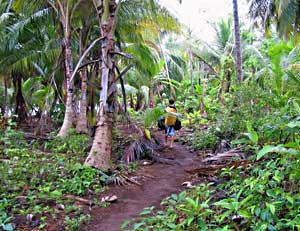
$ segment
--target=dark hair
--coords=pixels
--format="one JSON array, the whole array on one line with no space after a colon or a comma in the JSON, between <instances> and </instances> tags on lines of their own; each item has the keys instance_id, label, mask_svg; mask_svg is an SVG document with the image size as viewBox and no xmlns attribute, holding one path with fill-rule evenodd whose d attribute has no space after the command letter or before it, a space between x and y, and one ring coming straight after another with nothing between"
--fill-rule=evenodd
<instances>
[{"instance_id":1,"label":"dark hair","mask_svg":"<svg viewBox=\"0 0 300 231\"><path fill-rule=\"evenodd\" d=\"M169 99L169 104L172 105L173 105L175 101L173 99Z\"/></svg>"}]
</instances>

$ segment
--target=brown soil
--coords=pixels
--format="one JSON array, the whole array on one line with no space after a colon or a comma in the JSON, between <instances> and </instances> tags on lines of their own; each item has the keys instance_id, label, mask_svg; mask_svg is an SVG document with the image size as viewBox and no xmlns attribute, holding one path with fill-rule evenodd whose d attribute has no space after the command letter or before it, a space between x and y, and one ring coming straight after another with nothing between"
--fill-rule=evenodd
<instances>
[{"instance_id":1,"label":"brown soil","mask_svg":"<svg viewBox=\"0 0 300 231\"><path fill-rule=\"evenodd\" d=\"M124 221L134 219L138 217L145 207L158 206L163 199L173 193L177 193L185 189L181 184L185 181L190 180L192 176L184 170L197 166L200 162L200 158L196 156L196 153L191 153L183 146L177 143L176 143L173 149L166 149L161 152L161 157L173 158L181 163L180 165L168 165L156 163L155 164L142 167L135 173L135 175L144 177L141 185L132 184L127 186L114 186L110 188L109 194L115 194L118 198L117 202L105 208L101 207L94 208L91 213L91 219L89 223L81 228L82 231L118 231Z\"/></svg>"}]
</instances>

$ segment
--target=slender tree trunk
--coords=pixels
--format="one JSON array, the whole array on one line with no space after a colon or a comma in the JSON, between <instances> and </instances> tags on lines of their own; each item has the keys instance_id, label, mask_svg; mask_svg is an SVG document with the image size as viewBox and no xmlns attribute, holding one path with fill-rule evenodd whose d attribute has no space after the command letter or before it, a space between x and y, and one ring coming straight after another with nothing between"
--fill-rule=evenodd
<instances>
[{"instance_id":1,"label":"slender tree trunk","mask_svg":"<svg viewBox=\"0 0 300 231\"><path fill-rule=\"evenodd\" d=\"M191 89L191 93L193 96L194 92L194 77L193 62L193 57L191 45L189 47L189 65L190 73Z\"/></svg>"},{"instance_id":2,"label":"slender tree trunk","mask_svg":"<svg viewBox=\"0 0 300 231\"><path fill-rule=\"evenodd\" d=\"M202 93L201 100L199 106L199 110L201 114L203 114L206 112L204 111L205 105L204 100L206 96L206 92L205 79L204 81L205 77L205 75L204 73L203 76L200 74L199 82L199 85L203 86L202 87ZM202 63L198 62L198 73L202 73L201 72L202 69L203 74L204 72L203 64L201 68L201 64Z\"/></svg>"},{"instance_id":3,"label":"slender tree trunk","mask_svg":"<svg viewBox=\"0 0 300 231\"><path fill-rule=\"evenodd\" d=\"M4 77L4 99L3 110L3 114L4 118L8 118L8 110L9 112L8 103L8 79L6 75Z\"/></svg>"},{"instance_id":4,"label":"slender tree trunk","mask_svg":"<svg viewBox=\"0 0 300 231\"><path fill-rule=\"evenodd\" d=\"M135 107L135 111L139 111L142 110L144 105L143 104L143 98L144 98L143 94L138 92L137 95L137 99Z\"/></svg>"},{"instance_id":5,"label":"slender tree trunk","mask_svg":"<svg viewBox=\"0 0 300 231\"><path fill-rule=\"evenodd\" d=\"M13 82L15 90L15 108L14 113L18 116L17 121L20 122L25 120L27 116L26 110L27 112L26 105L22 92L22 76L20 73L14 72L13 73Z\"/></svg>"},{"instance_id":6,"label":"slender tree trunk","mask_svg":"<svg viewBox=\"0 0 300 231\"><path fill-rule=\"evenodd\" d=\"M66 95L65 112L63 124L57 136L64 137L68 134L67 133L68 129L72 128L73 124L74 113L73 110L72 106L73 92L73 84L70 80L71 76L73 72L72 50L71 47L71 30L68 25L70 24L63 20L62 25L63 23L64 35L64 56L65 60L64 60L66 88Z\"/></svg>"},{"instance_id":7,"label":"slender tree trunk","mask_svg":"<svg viewBox=\"0 0 300 231\"><path fill-rule=\"evenodd\" d=\"M92 166L101 169L106 170L110 168L111 155L112 151L112 129L116 103L115 102L116 91L115 80L115 68L111 53L114 49L114 29L115 29L117 5L115 0L99 0L96 5L98 12L99 19L101 18L101 37L105 38L102 42L102 53L101 86L99 110L96 132L91 150L85 162L85 165Z\"/></svg>"},{"instance_id":8,"label":"slender tree trunk","mask_svg":"<svg viewBox=\"0 0 300 231\"><path fill-rule=\"evenodd\" d=\"M229 70L225 70L225 75L224 79L225 78L224 83L225 87L224 85L224 93L228 93L230 91L231 81L231 71Z\"/></svg>"},{"instance_id":9,"label":"slender tree trunk","mask_svg":"<svg viewBox=\"0 0 300 231\"><path fill-rule=\"evenodd\" d=\"M255 71L256 73L255 66L254 65L251 65L252 81L255 82Z\"/></svg>"},{"instance_id":10,"label":"slender tree trunk","mask_svg":"<svg viewBox=\"0 0 300 231\"><path fill-rule=\"evenodd\" d=\"M237 0L233 0L233 6L234 24L235 37L236 63L236 74L238 82L240 83L243 81L242 62L241 44L240 31L239 19L238 10L238 5Z\"/></svg>"},{"instance_id":11,"label":"slender tree trunk","mask_svg":"<svg viewBox=\"0 0 300 231\"><path fill-rule=\"evenodd\" d=\"M130 108L134 109L132 108L134 108L134 103L133 96L134 95L130 94Z\"/></svg>"},{"instance_id":12,"label":"slender tree trunk","mask_svg":"<svg viewBox=\"0 0 300 231\"><path fill-rule=\"evenodd\" d=\"M88 127L95 126L96 124L95 102L95 87L89 87L89 100L88 123ZM98 65L95 65L93 70L91 74L90 82L93 83L94 83L97 75L99 75L99 69Z\"/></svg>"},{"instance_id":13,"label":"slender tree trunk","mask_svg":"<svg viewBox=\"0 0 300 231\"><path fill-rule=\"evenodd\" d=\"M154 91L152 84L150 82L149 93L149 103L148 107L150 108L154 108L155 106Z\"/></svg>"},{"instance_id":14,"label":"slender tree trunk","mask_svg":"<svg viewBox=\"0 0 300 231\"><path fill-rule=\"evenodd\" d=\"M82 133L87 133L87 102L86 98L87 86L87 72L85 67L81 72L80 74L81 76L81 95L80 108L80 112L78 117L77 124L76 128L77 132Z\"/></svg>"},{"instance_id":15,"label":"slender tree trunk","mask_svg":"<svg viewBox=\"0 0 300 231\"><path fill-rule=\"evenodd\" d=\"M87 68L85 67L81 70L80 74L81 78L81 98L80 102L79 115L77 121L76 128L77 132L82 133L86 133L88 132L87 127L88 127L87 124ZM80 34L80 54L83 54L84 50L82 35L82 31Z\"/></svg>"}]
</instances>

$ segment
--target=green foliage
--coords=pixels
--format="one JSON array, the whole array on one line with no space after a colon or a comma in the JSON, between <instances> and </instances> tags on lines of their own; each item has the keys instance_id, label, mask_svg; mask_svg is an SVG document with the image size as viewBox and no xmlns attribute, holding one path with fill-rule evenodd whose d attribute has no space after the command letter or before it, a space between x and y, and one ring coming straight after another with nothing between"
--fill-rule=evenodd
<instances>
[{"instance_id":1,"label":"green foliage","mask_svg":"<svg viewBox=\"0 0 300 231\"><path fill-rule=\"evenodd\" d=\"M143 113L144 126L147 128L147 127L151 127L154 123L156 123L161 116L165 114L161 108L148 108L150 109L146 109Z\"/></svg>"},{"instance_id":2,"label":"green foliage","mask_svg":"<svg viewBox=\"0 0 300 231\"><path fill-rule=\"evenodd\" d=\"M10 231L14 230L13 225L10 223L9 223L12 219L13 221L13 217L9 217L5 211L2 210L5 209L1 206L2 204L0 201L0 227L5 231Z\"/></svg>"},{"instance_id":3,"label":"green foliage","mask_svg":"<svg viewBox=\"0 0 300 231\"><path fill-rule=\"evenodd\" d=\"M217 131L213 129L209 129L205 130L199 130L192 133L194 134L187 135L184 137L180 137L179 139L181 143L190 145L191 146L196 150L200 150L215 149L217 145L217 144L220 139L217 135Z\"/></svg>"},{"instance_id":4,"label":"green foliage","mask_svg":"<svg viewBox=\"0 0 300 231\"><path fill-rule=\"evenodd\" d=\"M91 189L96 191L97 192L101 191L100 190L100 184L104 182L106 180L102 177L101 176L101 172L99 172L99 170L88 167L83 165L79 163L77 163L70 167L68 174L73 177L64 177L66 178L60 180L60 185L62 189L62 192L66 191L77 195L81 195L86 193L87 189Z\"/></svg>"},{"instance_id":5,"label":"green foliage","mask_svg":"<svg viewBox=\"0 0 300 231\"><path fill-rule=\"evenodd\" d=\"M146 208L142 214L142 218L135 223L132 230L229 230L233 230L237 229L242 230L299 230L300 189L299 184L300 175L298 169L300 154L291 149L281 150L277 148L276 154L274 149L266 148L264 154L272 152L274 156L263 162L254 162L245 167L241 166L235 169L231 168L222 169L220 176L225 179L215 190L210 184L201 184L194 189L188 192L183 192L177 195L173 195L162 202L164 209L163 211L155 211L154 208Z\"/></svg>"},{"instance_id":6,"label":"green foliage","mask_svg":"<svg viewBox=\"0 0 300 231\"><path fill-rule=\"evenodd\" d=\"M28 145L24 137L24 132L20 130L15 129L16 125L16 124L11 117L7 122L7 125L3 132L3 134L0 138L0 143L4 149L4 153L7 154L10 150L11 149L20 149L28 147Z\"/></svg>"},{"instance_id":7,"label":"green foliage","mask_svg":"<svg viewBox=\"0 0 300 231\"><path fill-rule=\"evenodd\" d=\"M178 194L173 194L169 197L168 197L160 203L166 209L164 210L155 211L153 207L145 208L143 212L139 215L143 216L133 225L133 229L129 229L130 231L137 230L201 230L205 230L209 227L204 222L206 218L210 218L213 211L208 209L208 205L211 199L210 196L211 192L210 187L204 184L200 184L194 191L185 191ZM124 222L121 229L124 229L130 222Z\"/></svg>"},{"instance_id":8,"label":"green foliage","mask_svg":"<svg viewBox=\"0 0 300 231\"><path fill-rule=\"evenodd\" d=\"M75 231L79 230L80 225L85 222L89 220L91 218L87 215L82 214L78 217L80 218L73 218L67 217L65 218L65 222L67 226L66 227L66 231Z\"/></svg>"},{"instance_id":9,"label":"green foliage","mask_svg":"<svg viewBox=\"0 0 300 231\"><path fill-rule=\"evenodd\" d=\"M0 169L0 173L1 177L0 182L0 226L5 230L9 230L11 226L10 223L14 217L23 217L30 213L34 216L41 217L40 230L44 226L46 226L47 220L44 216L48 217L48 214L61 217L60 211L53 206L48 205L64 204L66 213L69 206L74 204L74 200L65 198L65 196L71 194L80 196L84 196L90 193L100 193L103 189L103 184L105 180L101 171L90 167L84 166L79 163L85 158L83 154L66 154L44 153L39 150L32 150L15 148L8 151L6 157L6 161L1 162ZM69 216L73 224L77 226L81 222L80 209L77 209L79 213L70 211ZM25 197L24 202L20 202L19 197ZM67 221L67 226L71 226Z\"/></svg>"},{"instance_id":10,"label":"green foliage","mask_svg":"<svg viewBox=\"0 0 300 231\"><path fill-rule=\"evenodd\" d=\"M87 136L83 134L81 135L77 133L75 129L69 129L66 137L62 138L60 137L56 137L52 140L49 141L44 143L44 149L53 151L57 153L76 153L81 154L86 153L89 146L90 145L89 140Z\"/></svg>"}]
</instances>

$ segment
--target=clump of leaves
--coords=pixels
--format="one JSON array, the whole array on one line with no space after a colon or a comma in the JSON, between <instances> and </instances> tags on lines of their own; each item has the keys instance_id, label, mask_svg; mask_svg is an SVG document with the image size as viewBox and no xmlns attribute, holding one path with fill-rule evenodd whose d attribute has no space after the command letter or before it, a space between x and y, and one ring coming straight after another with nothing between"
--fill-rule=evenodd
<instances>
[{"instance_id":1,"label":"clump of leaves","mask_svg":"<svg viewBox=\"0 0 300 231\"><path fill-rule=\"evenodd\" d=\"M55 152L58 153L74 153L81 154L86 153L87 149L90 145L87 135L82 134L78 134L75 129L69 129L66 137L62 138L60 137L56 137L52 140L45 142L44 147L46 150L50 150Z\"/></svg>"},{"instance_id":2,"label":"clump of leaves","mask_svg":"<svg viewBox=\"0 0 300 231\"><path fill-rule=\"evenodd\" d=\"M200 150L215 149L220 139L216 134L215 130L213 129L208 129L206 130L199 130L191 134L189 134L183 137L180 137L179 139L181 143L190 145L191 146L196 150Z\"/></svg>"},{"instance_id":3,"label":"clump of leaves","mask_svg":"<svg viewBox=\"0 0 300 231\"><path fill-rule=\"evenodd\" d=\"M0 144L2 144L4 148L5 149L24 148L28 147L28 145L24 137L24 132L16 129L16 123L11 118L7 121L7 125L5 129L4 130L3 134L0 138Z\"/></svg>"},{"instance_id":4,"label":"clump of leaves","mask_svg":"<svg viewBox=\"0 0 300 231\"><path fill-rule=\"evenodd\" d=\"M151 126L158 121L158 120L164 113L162 109L160 108L150 108L145 110L142 116L143 116L144 126L146 128Z\"/></svg>"}]
</instances>

